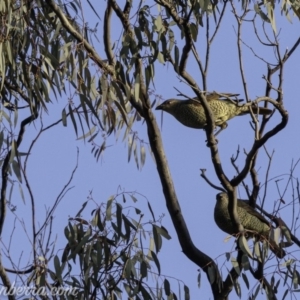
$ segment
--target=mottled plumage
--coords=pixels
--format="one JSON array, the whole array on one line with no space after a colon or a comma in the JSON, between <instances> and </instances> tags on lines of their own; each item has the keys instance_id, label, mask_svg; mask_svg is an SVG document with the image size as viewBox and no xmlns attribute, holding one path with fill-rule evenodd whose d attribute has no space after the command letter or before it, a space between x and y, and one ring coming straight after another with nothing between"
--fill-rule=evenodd
<instances>
[{"instance_id":1,"label":"mottled plumage","mask_svg":"<svg viewBox=\"0 0 300 300\"><path fill-rule=\"evenodd\" d=\"M278 246L275 241L269 238L270 230L271 228L268 221L260 214L254 209L244 201L238 199L237 204L237 211L239 219L245 230L252 231L256 233L264 239L269 240L270 248L278 258L283 258L285 255L285 251ZM229 234L233 235L238 233L235 229L231 220L228 209L229 200L227 193L220 193L216 195L217 202L214 211L214 218L216 223L220 229ZM251 236L251 231L247 233Z\"/></svg>"},{"instance_id":2,"label":"mottled plumage","mask_svg":"<svg viewBox=\"0 0 300 300\"><path fill-rule=\"evenodd\" d=\"M179 122L188 127L199 129L204 129L207 123L205 112L203 107L197 98L194 99L186 100L171 99L167 100L160 105L155 108L158 110L162 110L167 112L174 116ZM238 96L235 94L225 94L211 93L206 96L210 107L214 116L215 124L223 129L227 127L226 121L234 117L250 113L249 105L239 105L238 101L231 100L229 97ZM252 108L253 112L265 115L271 114L269 113L273 112L269 109L260 107L259 110L253 104Z\"/></svg>"}]
</instances>

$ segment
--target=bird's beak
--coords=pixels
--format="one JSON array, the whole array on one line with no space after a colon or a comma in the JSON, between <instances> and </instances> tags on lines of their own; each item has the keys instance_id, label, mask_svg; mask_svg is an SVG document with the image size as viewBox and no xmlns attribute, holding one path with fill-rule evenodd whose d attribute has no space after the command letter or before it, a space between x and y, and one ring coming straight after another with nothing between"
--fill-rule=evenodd
<instances>
[{"instance_id":1,"label":"bird's beak","mask_svg":"<svg viewBox=\"0 0 300 300\"><path fill-rule=\"evenodd\" d=\"M163 110L164 106L163 104L162 104L158 106L154 109L157 110Z\"/></svg>"}]
</instances>

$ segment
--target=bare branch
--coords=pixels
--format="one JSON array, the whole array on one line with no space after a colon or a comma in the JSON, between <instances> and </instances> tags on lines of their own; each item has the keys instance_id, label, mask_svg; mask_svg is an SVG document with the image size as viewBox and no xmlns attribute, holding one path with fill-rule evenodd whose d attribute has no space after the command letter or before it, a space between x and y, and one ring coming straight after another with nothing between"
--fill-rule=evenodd
<instances>
[{"instance_id":1,"label":"bare branch","mask_svg":"<svg viewBox=\"0 0 300 300\"><path fill-rule=\"evenodd\" d=\"M211 182L207 177L205 173L206 171L206 169L200 169L201 172L200 176L213 188L220 191L225 192L224 189L221 188Z\"/></svg>"},{"instance_id":2,"label":"bare branch","mask_svg":"<svg viewBox=\"0 0 300 300\"><path fill-rule=\"evenodd\" d=\"M78 167L78 161L79 153L79 149L77 149L77 155L76 162L75 166L72 171L69 179L62 189L58 195L46 217L44 222L40 227L38 231L37 230L36 235L37 237L48 223L52 216L56 208L65 195L71 188L69 187L71 183L73 180L75 174Z\"/></svg>"},{"instance_id":3,"label":"bare branch","mask_svg":"<svg viewBox=\"0 0 300 300\"><path fill-rule=\"evenodd\" d=\"M298 47L300 43L300 38L298 38L294 45L292 47L284 56L282 60L282 63L284 63L291 57L293 53ZM276 72L280 67L280 65L277 65L276 67L271 70L271 72L272 74Z\"/></svg>"},{"instance_id":4,"label":"bare branch","mask_svg":"<svg viewBox=\"0 0 300 300\"><path fill-rule=\"evenodd\" d=\"M234 3L233 1L230 1L233 11L235 17L237 21L238 30L237 33L237 44L238 54L240 69L241 76L244 89L245 97L246 101L249 102L249 96L248 92L247 83L245 76L245 72L244 71L242 53L241 40L242 20L246 15L247 14L247 10L244 10L244 11L241 17L239 17L235 8Z\"/></svg>"},{"instance_id":5,"label":"bare branch","mask_svg":"<svg viewBox=\"0 0 300 300\"><path fill-rule=\"evenodd\" d=\"M257 103L261 101L267 101L273 104L275 108L279 111L282 117L282 118L281 122L274 127L274 128L269 131L262 137L258 140L254 141L252 148L248 154L245 163L245 165L240 174L236 177L231 180L231 184L236 187L246 176L251 168L253 161L254 158L258 149L264 145L268 140L270 138L275 135L280 131L287 125L288 119L288 112L284 109L283 105L278 103L272 99L268 97L261 97L257 99L256 100Z\"/></svg>"},{"instance_id":6,"label":"bare branch","mask_svg":"<svg viewBox=\"0 0 300 300\"><path fill-rule=\"evenodd\" d=\"M212 44L213 41L216 36L217 32L218 32L222 21L225 14L226 6L228 2L229 1L223 1L223 7L219 18L214 32L213 33L209 41L209 44Z\"/></svg>"},{"instance_id":7,"label":"bare branch","mask_svg":"<svg viewBox=\"0 0 300 300\"><path fill-rule=\"evenodd\" d=\"M111 40L110 42L111 34L111 21L112 11L111 1L107 1L107 7L105 11L105 13L103 25L104 25L103 31L104 37L103 35L104 42L105 52L108 58L109 63L111 66L115 66L115 61L114 56L112 51ZM128 0L127 3L129 2Z\"/></svg>"}]
</instances>

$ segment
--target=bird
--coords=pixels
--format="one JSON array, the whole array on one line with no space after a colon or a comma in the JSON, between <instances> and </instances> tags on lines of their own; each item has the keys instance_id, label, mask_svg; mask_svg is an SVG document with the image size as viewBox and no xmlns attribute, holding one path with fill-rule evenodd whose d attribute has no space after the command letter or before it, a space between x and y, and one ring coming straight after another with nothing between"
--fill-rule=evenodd
<instances>
[{"instance_id":1,"label":"bird","mask_svg":"<svg viewBox=\"0 0 300 300\"><path fill-rule=\"evenodd\" d=\"M240 221L247 233L249 237L256 235L260 237L260 239L267 240L270 246L271 251L279 258L283 258L286 254L284 250L278 245L277 245L275 241L269 237L270 233L271 227L268 221L245 201L238 199L237 202L237 213ZM239 233L236 229L232 221L228 210L229 200L227 193L222 192L216 195L216 200L217 200L214 211L214 219L218 227L223 231L231 235L234 235Z\"/></svg>"},{"instance_id":2,"label":"bird","mask_svg":"<svg viewBox=\"0 0 300 300\"><path fill-rule=\"evenodd\" d=\"M172 98L165 101L156 107L156 110L161 110L167 112L175 117L179 122L188 127L199 129L203 129L206 127L207 123L205 112L203 107L198 98L196 97L191 99L186 100L174 99ZM212 92L206 96L207 101L209 106L212 111L214 117L215 125L220 127L220 130L215 135L227 127L227 121L235 117L249 113L250 113L250 107L248 103L240 106L239 101L231 99L239 94L222 93ZM268 115L272 113L272 110L262 107L258 107L253 104L251 106L253 113L257 113L263 115Z\"/></svg>"}]
</instances>

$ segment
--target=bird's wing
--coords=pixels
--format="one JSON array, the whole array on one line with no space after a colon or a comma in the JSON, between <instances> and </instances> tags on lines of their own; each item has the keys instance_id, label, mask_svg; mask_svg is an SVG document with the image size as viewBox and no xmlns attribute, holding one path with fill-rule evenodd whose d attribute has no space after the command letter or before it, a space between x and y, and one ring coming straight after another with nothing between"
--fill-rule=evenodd
<instances>
[{"instance_id":1,"label":"bird's wing","mask_svg":"<svg viewBox=\"0 0 300 300\"><path fill-rule=\"evenodd\" d=\"M207 93L206 96L207 101L219 100L226 101L237 104L240 102L244 101L244 99L238 99L237 96L239 96L239 94L225 93L218 93L214 91L215 92ZM195 101L199 102L201 101L197 98L199 97L195 97L191 98L184 101L190 101L188 100ZM235 97L234 99L231 98Z\"/></svg>"},{"instance_id":2,"label":"bird's wing","mask_svg":"<svg viewBox=\"0 0 300 300\"><path fill-rule=\"evenodd\" d=\"M238 200L237 205L242 208L244 209L250 214L256 217L261 221L266 224L270 226L270 222L265 218L258 212L244 201L242 200Z\"/></svg>"},{"instance_id":3,"label":"bird's wing","mask_svg":"<svg viewBox=\"0 0 300 300\"><path fill-rule=\"evenodd\" d=\"M194 98L186 100L184 100L186 104L189 104L197 106L202 106L202 105L198 99L199 98L195 97Z\"/></svg>"},{"instance_id":4,"label":"bird's wing","mask_svg":"<svg viewBox=\"0 0 300 300\"><path fill-rule=\"evenodd\" d=\"M236 98L240 94L226 93L220 93L213 91L213 92L206 95L208 101L209 100L226 100L226 99L230 101L239 102L244 100L242 99L238 99ZM235 99L230 99L232 98L236 97Z\"/></svg>"}]
</instances>

